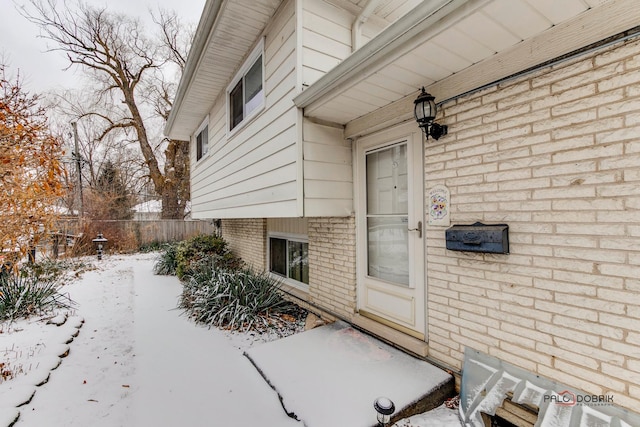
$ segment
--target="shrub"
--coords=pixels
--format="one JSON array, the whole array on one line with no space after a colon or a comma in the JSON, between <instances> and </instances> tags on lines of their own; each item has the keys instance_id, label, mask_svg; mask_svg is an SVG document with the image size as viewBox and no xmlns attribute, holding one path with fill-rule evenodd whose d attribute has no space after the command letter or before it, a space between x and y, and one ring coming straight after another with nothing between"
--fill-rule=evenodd
<instances>
[{"instance_id":1,"label":"shrub","mask_svg":"<svg viewBox=\"0 0 640 427\"><path fill-rule=\"evenodd\" d=\"M21 267L20 274L24 276L36 276L41 280L39 281L48 280L55 281L60 280L66 275L75 273L77 275L88 268L90 266L81 261L70 259L61 259L57 260L51 259L44 259L35 263L29 263L25 264Z\"/></svg>"},{"instance_id":2,"label":"shrub","mask_svg":"<svg viewBox=\"0 0 640 427\"><path fill-rule=\"evenodd\" d=\"M246 268L232 271L218 268L212 263L200 263L185 283L179 304L179 308L185 311L197 322L213 326L245 331L253 329L258 330L263 330L269 327L271 315L294 312L298 309L296 305L284 299L279 292L280 282L267 273L255 273Z\"/></svg>"},{"instance_id":3,"label":"shrub","mask_svg":"<svg viewBox=\"0 0 640 427\"><path fill-rule=\"evenodd\" d=\"M0 321L29 317L31 315L40 315L53 309L58 308L71 308L75 303L69 298L63 295L58 292L60 284L56 278L52 276L40 276L36 274L28 274L28 272L14 273L5 274L0 276Z\"/></svg>"},{"instance_id":4,"label":"shrub","mask_svg":"<svg viewBox=\"0 0 640 427\"><path fill-rule=\"evenodd\" d=\"M138 248L139 252L143 253L147 253L159 251L163 251L166 249L166 245L170 244L174 244L173 243L151 242L152 243L143 244Z\"/></svg>"},{"instance_id":5,"label":"shrub","mask_svg":"<svg viewBox=\"0 0 640 427\"><path fill-rule=\"evenodd\" d=\"M178 243L168 243L163 245L162 252L156 261L153 268L155 274L160 275L176 275L177 263L177 255Z\"/></svg>"},{"instance_id":6,"label":"shrub","mask_svg":"<svg viewBox=\"0 0 640 427\"><path fill-rule=\"evenodd\" d=\"M82 226L79 230L79 236L72 247L67 250L67 254L74 257L96 254L96 249L93 240L100 232L107 239L106 250L109 253L132 253L138 250L139 246L134 230L123 228L118 221L107 221L85 220Z\"/></svg>"},{"instance_id":7,"label":"shrub","mask_svg":"<svg viewBox=\"0 0 640 427\"><path fill-rule=\"evenodd\" d=\"M193 267L201 261L212 262L217 268L232 269L237 269L241 267L242 261L230 252L226 241L222 237L215 235L198 235L179 243L176 254L176 275L182 280L193 273Z\"/></svg>"}]
</instances>

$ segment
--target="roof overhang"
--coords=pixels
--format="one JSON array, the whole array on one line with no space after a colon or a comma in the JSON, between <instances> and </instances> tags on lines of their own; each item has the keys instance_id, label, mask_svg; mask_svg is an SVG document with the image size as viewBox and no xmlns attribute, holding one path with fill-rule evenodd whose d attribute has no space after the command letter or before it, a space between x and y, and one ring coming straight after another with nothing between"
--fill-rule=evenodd
<instances>
[{"instance_id":1,"label":"roof overhang","mask_svg":"<svg viewBox=\"0 0 640 427\"><path fill-rule=\"evenodd\" d=\"M207 0L200 20L193 41L174 101L172 109L164 129L165 135L171 139L188 140L193 132L198 128L220 94L238 69L280 4L282 0L256 0L252 1L226 0Z\"/></svg>"},{"instance_id":2,"label":"roof overhang","mask_svg":"<svg viewBox=\"0 0 640 427\"><path fill-rule=\"evenodd\" d=\"M532 7L536 0L511 0L507 3L503 0L440 0L424 2L390 26L296 97L294 101L297 106L304 109L305 116L346 126L346 137L353 137L383 128L394 122L413 119L413 101L422 85L441 102L516 74L633 28L640 24L640 11L635 0L569 0L560 7L548 10L548 14L526 28L510 30L522 19L522 8ZM531 17L539 12L531 9Z\"/></svg>"}]
</instances>

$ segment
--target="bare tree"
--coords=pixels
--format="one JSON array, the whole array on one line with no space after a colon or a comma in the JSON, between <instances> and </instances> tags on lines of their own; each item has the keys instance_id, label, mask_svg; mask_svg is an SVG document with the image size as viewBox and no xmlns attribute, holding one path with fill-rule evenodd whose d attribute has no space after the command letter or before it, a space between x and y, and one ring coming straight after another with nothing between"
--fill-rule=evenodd
<instances>
[{"instance_id":1,"label":"bare tree","mask_svg":"<svg viewBox=\"0 0 640 427\"><path fill-rule=\"evenodd\" d=\"M181 27L175 14L163 11L154 19L160 26L161 37L151 38L146 34L140 21L125 15L108 12L105 8L98 8L79 2L72 7L64 0L61 6L54 0L31 0L32 11L22 8L23 15L41 28L42 36L52 41L55 45L49 50L64 52L71 66L78 66L85 70L97 85L93 98L101 107L89 113L101 122L101 132L97 140L102 140L114 132L119 132L123 135L132 135L138 144L156 192L162 197L163 218L182 218L186 202L189 198L189 165L188 142L162 139L159 131L170 110L175 87L165 76L170 63L181 67L180 63L186 56L187 45L179 31Z\"/></svg>"},{"instance_id":2,"label":"bare tree","mask_svg":"<svg viewBox=\"0 0 640 427\"><path fill-rule=\"evenodd\" d=\"M48 112L50 129L61 141L65 141L65 153L63 164L67 172L64 185L68 191L59 204L70 212L76 212L83 208L83 214L90 217L95 208L91 202L100 199L92 196L105 193L93 191L100 187L99 177L109 163L117 166L118 178L126 190L131 202L136 202L149 192L149 172L140 154L138 144L132 137L135 133L130 130L113 131L103 136L104 120L91 112L100 109L91 98L85 96L86 90L65 90L61 92L49 94L45 107ZM75 153L75 143L72 122L76 124L75 132L78 136L78 154ZM109 204L108 200L102 200L102 204ZM78 180L78 170L82 176ZM79 203L82 196L84 203ZM81 183L82 190L78 189Z\"/></svg>"}]
</instances>

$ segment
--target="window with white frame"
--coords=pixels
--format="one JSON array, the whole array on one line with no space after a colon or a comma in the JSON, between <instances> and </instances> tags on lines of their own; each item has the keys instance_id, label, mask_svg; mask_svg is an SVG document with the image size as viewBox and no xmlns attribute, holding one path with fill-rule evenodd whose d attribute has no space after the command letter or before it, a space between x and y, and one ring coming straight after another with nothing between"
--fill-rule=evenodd
<instances>
[{"instance_id":1,"label":"window with white frame","mask_svg":"<svg viewBox=\"0 0 640 427\"><path fill-rule=\"evenodd\" d=\"M200 160L208 151L208 125L205 121L200 127L197 132L195 140L196 144L196 160Z\"/></svg>"},{"instance_id":2,"label":"window with white frame","mask_svg":"<svg viewBox=\"0 0 640 427\"><path fill-rule=\"evenodd\" d=\"M245 120L264 106L264 84L263 43L262 39L233 80L227 91L228 97L229 130L233 130Z\"/></svg>"},{"instance_id":3,"label":"window with white frame","mask_svg":"<svg viewBox=\"0 0 640 427\"><path fill-rule=\"evenodd\" d=\"M269 271L289 279L305 284L309 284L308 243L309 242L297 238L275 235L277 236L269 236L269 243L268 247L269 253Z\"/></svg>"}]
</instances>

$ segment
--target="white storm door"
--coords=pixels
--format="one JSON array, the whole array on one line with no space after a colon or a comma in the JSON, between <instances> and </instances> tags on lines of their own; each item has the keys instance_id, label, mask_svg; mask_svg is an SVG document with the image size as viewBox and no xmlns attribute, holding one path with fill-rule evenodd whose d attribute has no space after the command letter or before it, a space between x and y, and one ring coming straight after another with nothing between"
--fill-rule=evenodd
<instances>
[{"instance_id":1,"label":"white storm door","mask_svg":"<svg viewBox=\"0 0 640 427\"><path fill-rule=\"evenodd\" d=\"M425 337L424 250L422 151L421 139L411 136L393 141L382 141L373 137L358 141L358 257L360 261L358 269L358 307L360 314L369 317L421 339Z\"/></svg>"}]
</instances>

